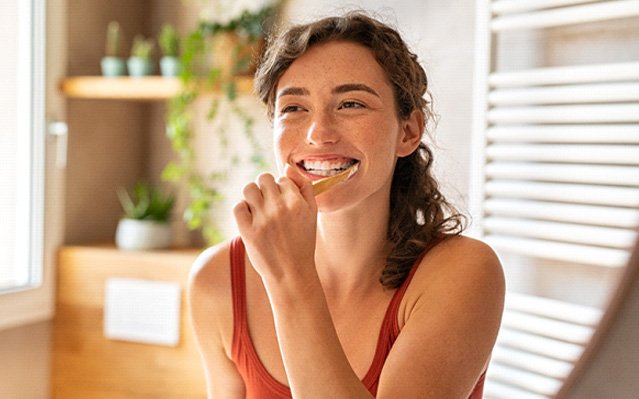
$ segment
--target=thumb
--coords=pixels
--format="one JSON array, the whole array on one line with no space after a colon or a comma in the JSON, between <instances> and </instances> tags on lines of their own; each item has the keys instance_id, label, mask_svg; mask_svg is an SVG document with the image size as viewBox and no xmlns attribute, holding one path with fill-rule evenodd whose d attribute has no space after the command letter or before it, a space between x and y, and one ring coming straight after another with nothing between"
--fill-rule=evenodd
<instances>
[{"instance_id":1,"label":"thumb","mask_svg":"<svg viewBox=\"0 0 639 399\"><path fill-rule=\"evenodd\" d=\"M311 180L301 174L294 168L287 164L284 168L284 174L297 185L300 190L300 192L304 198L308 203L315 203L313 189Z\"/></svg>"}]
</instances>

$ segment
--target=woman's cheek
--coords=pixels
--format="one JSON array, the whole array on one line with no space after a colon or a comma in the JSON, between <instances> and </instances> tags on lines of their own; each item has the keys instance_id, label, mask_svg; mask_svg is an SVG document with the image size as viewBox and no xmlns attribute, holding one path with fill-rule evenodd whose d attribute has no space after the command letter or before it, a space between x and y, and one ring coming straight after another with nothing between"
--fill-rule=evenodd
<instances>
[{"instance_id":1,"label":"woman's cheek","mask_svg":"<svg viewBox=\"0 0 639 399\"><path fill-rule=\"evenodd\" d=\"M273 147L277 158L280 163L286 164L287 159L289 155L292 150L297 144L295 141L295 129L288 127L284 126L281 124L275 126L274 130L273 141Z\"/></svg>"}]
</instances>

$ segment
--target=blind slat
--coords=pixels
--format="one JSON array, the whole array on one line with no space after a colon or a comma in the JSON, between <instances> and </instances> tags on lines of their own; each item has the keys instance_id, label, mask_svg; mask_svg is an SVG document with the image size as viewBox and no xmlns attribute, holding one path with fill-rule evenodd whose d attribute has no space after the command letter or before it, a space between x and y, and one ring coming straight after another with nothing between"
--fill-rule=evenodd
<instances>
[{"instance_id":1,"label":"blind slat","mask_svg":"<svg viewBox=\"0 0 639 399\"><path fill-rule=\"evenodd\" d=\"M508 384L509 385L519 387L538 394L552 396L559 390L560 382L551 378L542 376L532 373L505 367L498 364L491 364L491 367L487 370L487 375L491 380L500 381Z\"/></svg>"},{"instance_id":2,"label":"blind slat","mask_svg":"<svg viewBox=\"0 0 639 399\"><path fill-rule=\"evenodd\" d=\"M636 236L633 230L605 227L553 222L514 218L498 217L488 217L484 219L484 227L487 232L494 234L517 236L534 238L546 240L621 249L630 249L634 243Z\"/></svg>"},{"instance_id":3,"label":"blind slat","mask_svg":"<svg viewBox=\"0 0 639 399\"><path fill-rule=\"evenodd\" d=\"M530 392L495 381L490 380L486 380L484 391L484 399L549 399L551 397Z\"/></svg>"},{"instance_id":4,"label":"blind slat","mask_svg":"<svg viewBox=\"0 0 639 399\"><path fill-rule=\"evenodd\" d=\"M486 165L486 176L492 179L510 179L535 180L539 181L596 184L626 186L639 186L639 167L596 165L534 163L530 162L492 162ZM556 148L548 154L542 149L533 149L531 158L550 158L557 155L560 151ZM615 151L604 155L595 155L600 163L606 158L612 156ZM592 154L577 154L571 153L569 159L589 156ZM500 152L507 152L507 148L501 147ZM639 160L639 146L637 146L637 157Z\"/></svg>"},{"instance_id":5,"label":"blind slat","mask_svg":"<svg viewBox=\"0 0 639 399\"><path fill-rule=\"evenodd\" d=\"M572 143L631 144L639 144L639 124L629 124L627 125L555 125L533 126L496 126L488 128L486 132L486 138L490 141L518 142ZM639 71L639 63L637 67Z\"/></svg>"},{"instance_id":6,"label":"blind slat","mask_svg":"<svg viewBox=\"0 0 639 399\"><path fill-rule=\"evenodd\" d=\"M628 251L619 249L595 247L591 246L558 242L528 238L516 237L490 234L485 236L485 240L497 250L536 258L556 260L601 267L618 268L625 266L629 256Z\"/></svg>"},{"instance_id":7,"label":"blind slat","mask_svg":"<svg viewBox=\"0 0 639 399\"><path fill-rule=\"evenodd\" d=\"M562 162L596 164L639 165L639 145L587 145L565 144L534 144L530 145L522 144L492 144L485 147L486 155L489 160L524 161L557 162ZM634 176L634 180L637 180L637 176Z\"/></svg>"},{"instance_id":8,"label":"blind slat","mask_svg":"<svg viewBox=\"0 0 639 399\"><path fill-rule=\"evenodd\" d=\"M579 345L539 336L524 332L502 328L499 333L497 341L497 345L505 346L551 358L573 363L577 360L583 351L583 347Z\"/></svg>"},{"instance_id":9,"label":"blind slat","mask_svg":"<svg viewBox=\"0 0 639 399\"><path fill-rule=\"evenodd\" d=\"M616 105L573 105L539 106L506 107L496 108L488 111L487 118L489 122L494 124L523 123L622 123L639 122L639 104L618 104Z\"/></svg>"},{"instance_id":10,"label":"blind slat","mask_svg":"<svg viewBox=\"0 0 639 399\"><path fill-rule=\"evenodd\" d=\"M488 98L488 104L496 106L525 105L536 104L574 104L597 103L631 102L639 100L639 83L629 83L608 84L578 85L551 87L539 87L516 89L507 89L495 90L489 93Z\"/></svg>"},{"instance_id":11,"label":"blind slat","mask_svg":"<svg viewBox=\"0 0 639 399\"><path fill-rule=\"evenodd\" d=\"M504 197L566 202L578 204L590 204L610 206L618 206L632 208L639 208L639 188L625 187L611 187L592 185L553 183L547 183L516 181L488 181L485 185L485 191L488 197Z\"/></svg>"},{"instance_id":12,"label":"blind slat","mask_svg":"<svg viewBox=\"0 0 639 399\"><path fill-rule=\"evenodd\" d=\"M573 367L572 363L565 362L541 356L499 346L496 346L492 352L491 361L492 363L527 371L551 378L558 379L563 379L569 374Z\"/></svg>"},{"instance_id":13,"label":"blind slat","mask_svg":"<svg viewBox=\"0 0 639 399\"><path fill-rule=\"evenodd\" d=\"M639 225L639 209L634 209L573 204L544 202L523 200L499 199L489 199L484 202L484 210L488 216L493 215L529 218L565 222L582 223L631 229Z\"/></svg>"},{"instance_id":14,"label":"blind slat","mask_svg":"<svg viewBox=\"0 0 639 399\"><path fill-rule=\"evenodd\" d=\"M492 3L491 9L494 14L501 14L517 12L528 11L550 8L588 3L599 1L600 0L497 0Z\"/></svg>"},{"instance_id":15,"label":"blind slat","mask_svg":"<svg viewBox=\"0 0 639 399\"><path fill-rule=\"evenodd\" d=\"M544 317L562 320L570 323L596 327L602 316L602 310L589 306L581 305L553 299L513 292L508 291L506 298L506 308L510 310L538 315Z\"/></svg>"},{"instance_id":16,"label":"blind slat","mask_svg":"<svg viewBox=\"0 0 639 399\"><path fill-rule=\"evenodd\" d=\"M528 314L511 311L512 312L505 312L502 321L504 327L533 334L572 343L580 345L586 344L592 335L592 328L576 325L561 321L544 318Z\"/></svg>"},{"instance_id":17,"label":"blind slat","mask_svg":"<svg viewBox=\"0 0 639 399\"><path fill-rule=\"evenodd\" d=\"M546 85L588 83L624 81L639 80L639 62L624 62L626 63L602 64L571 66L549 67L506 72L495 72L489 75L489 85L492 87L506 87L523 86Z\"/></svg>"},{"instance_id":18,"label":"blind slat","mask_svg":"<svg viewBox=\"0 0 639 399\"><path fill-rule=\"evenodd\" d=\"M619 0L617 1L608 1L600 3L548 10L538 11L515 15L501 16L493 19L490 25L492 31L497 32L508 30L519 29L542 28L608 20L629 17L639 15L639 1L633 0Z\"/></svg>"}]
</instances>

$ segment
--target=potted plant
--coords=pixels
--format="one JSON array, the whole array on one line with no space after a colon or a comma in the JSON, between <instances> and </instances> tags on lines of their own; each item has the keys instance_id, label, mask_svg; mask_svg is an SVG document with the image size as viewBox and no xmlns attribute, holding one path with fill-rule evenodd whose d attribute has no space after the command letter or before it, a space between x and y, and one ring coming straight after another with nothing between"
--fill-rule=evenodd
<instances>
[{"instance_id":1,"label":"potted plant","mask_svg":"<svg viewBox=\"0 0 639 399\"><path fill-rule=\"evenodd\" d=\"M275 0L256 10L245 9L234 17L221 21L204 21L185 37L181 58L182 69L181 73L182 91L169 102L166 133L178 158L165 167L162 176L164 180L177 183L184 182L189 197L183 216L189 230L201 230L204 240L209 244L214 244L224 238L210 215L211 210L223 198L220 189L230 171L236 164L239 154L228 143L225 121L230 116L240 121L243 128L242 132L248 142L251 161L255 167L256 172L265 170L268 166L264 152L254 132L254 118L237 101L236 75L251 75L254 71L253 60L266 32L277 16L283 1ZM226 157L227 167L222 166L211 173L205 173L198 169L197 151L194 147L194 130L192 124L192 106L202 91L223 90L224 96L213 96L207 115L209 123L216 123L215 138ZM229 36L234 37L231 47L222 50L219 44L220 40L227 41ZM220 112L221 102L230 113ZM219 62L224 56L231 62Z\"/></svg>"},{"instance_id":2,"label":"potted plant","mask_svg":"<svg viewBox=\"0 0 639 399\"><path fill-rule=\"evenodd\" d=\"M122 76L126 74L126 69L125 60L120 55L122 39L121 27L117 21L111 21L107 27L106 42L105 55L101 61L101 68L103 76L110 77Z\"/></svg>"},{"instance_id":3,"label":"potted plant","mask_svg":"<svg viewBox=\"0 0 639 399\"><path fill-rule=\"evenodd\" d=\"M130 56L127 62L130 77L141 77L151 75L153 72L153 66L152 55L154 44L153 39L149 39L145 38L141 35L137 35L134 39L131 50Z\"/></svg>"},{"instance_id":4,"label":"potted plant","mask_svg":"<svg viewBox=\"0 0 639 399\"><path fill-rule=\"evenodd\" d=\"M178 76L180 71L179 49L180 39L176 30L171 24L164 24L159 34L158 41L162 54L160 61L160 69L162 76L169 77Z\"/></svg>"},{"instance_id":5,"label":"potted plant","mask_svg":"<svg viewBox=\"0 0 639 399\"><path fill-rule=\"evenodd\" d=\"M122 188L117 193L125 215L119 221L116 232L116 244L118 248L126 250L137 250L160 249L170 247L172 240L170 217L175 201L174 194L164 194L157 188L147 183L137 183L131 193Z\"/></svg>"}]
</instances>

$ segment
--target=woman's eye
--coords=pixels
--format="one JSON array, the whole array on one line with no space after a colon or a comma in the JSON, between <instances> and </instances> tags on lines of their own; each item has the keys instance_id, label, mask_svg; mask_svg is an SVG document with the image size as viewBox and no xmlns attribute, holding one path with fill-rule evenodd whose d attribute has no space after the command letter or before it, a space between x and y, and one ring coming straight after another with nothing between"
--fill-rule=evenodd
<instances>
[{"instance_id":1,"label":"woman's eye","mask_svg":"<svg viewBox=\"0 0 639 399\"><path fill-rule=\"evenodd\" d=\"M343 109L352 108L362 108L365 106L361 103L356 101L344 101L340 106L340 108L345 108Z\"/></svg>"},{"instance_id":2,"label":"woman's eye","mask_svg":"<svg viewBox=\"0 0 639 399\"><path fill-rule=\"evenodd\" d=\"M280 110L280 112L281 114L294 112L301 111L302 109L302 107L297 105L289 105L284 107Z\"/></svg>"}]
</instances>

